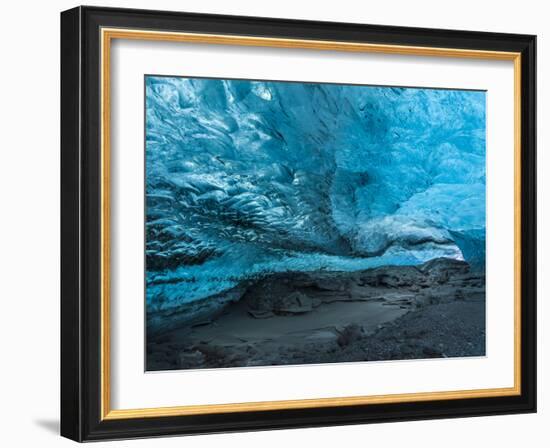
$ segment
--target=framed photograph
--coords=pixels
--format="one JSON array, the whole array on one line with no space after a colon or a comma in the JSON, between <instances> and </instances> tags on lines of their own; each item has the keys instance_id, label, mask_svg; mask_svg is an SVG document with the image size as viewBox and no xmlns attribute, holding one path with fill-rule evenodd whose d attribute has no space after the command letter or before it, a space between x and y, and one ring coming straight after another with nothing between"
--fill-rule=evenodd
<instances>
[{"instance_id":1,"label":"framed photograph","mask_svg":"<svg viewBox=\"0 0 550 448\"><path fill-rule=\"evenodd\" d=\"M536 412L536 355L535 36L88 7L80 7L61 13L61 273L61 434L76 441Z\"/></svg>"}]
</instances>

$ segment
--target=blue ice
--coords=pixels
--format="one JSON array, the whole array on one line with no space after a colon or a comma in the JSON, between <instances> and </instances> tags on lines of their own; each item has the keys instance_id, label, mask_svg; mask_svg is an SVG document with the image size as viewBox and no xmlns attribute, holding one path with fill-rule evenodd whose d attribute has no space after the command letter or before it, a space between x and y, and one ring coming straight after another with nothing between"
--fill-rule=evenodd
<instances>
[{"instance_id":1,"label":"blue ice","mask_svg":"<svg viewBox=\"0 0 550 448\"><path fill-rule=\"evenodd\" d=\"M464 259L477 268L485 264L485 92L475 91L209 79L146 76L146 204L147 302L150 307L165 307L202 298L232 286L243 279L272 272L325 269L350 271L388 264L417 264L441 256Z\"/></svg>"}]
</instances>

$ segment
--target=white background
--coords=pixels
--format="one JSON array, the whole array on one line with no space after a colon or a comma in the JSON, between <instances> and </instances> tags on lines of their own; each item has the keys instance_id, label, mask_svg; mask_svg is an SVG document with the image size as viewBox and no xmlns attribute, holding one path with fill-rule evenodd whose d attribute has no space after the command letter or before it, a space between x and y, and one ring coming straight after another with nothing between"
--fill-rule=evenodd
<instances>
[{"instance_id":1,"label":"white background","mask_svg":"<svg viewBox=\"0 0 550 448\"><path fill-rule=\"evenodd\" d=\"M513 387L514 278L513 274L514 206L513 62L351 53L269 48L256 49L234 46L208 46L193 44L115 40L111 47L112 161L112 315L112 408L116 409L336 397ZM193 76L314 81L465 88L487 90L487 311L487 356L447 360L411 360L404 362L383 362L290 366L274 368L242 368L144 373L144 295L143 280L144 222L143 91L144 75L150 73Z\"/></svg>"},{"instance_id":2,"label":"white background","mask_svg":"<svg viewBox=\"0 0 550 448\"><path fill-rule=\"evenodd\" d=\"M9 446L69 446L72 442L57 437L59 405L59 123L59 11L77 5L70 1L20 2L3 4L2 53L0 108L2 128L0 175L2 202L1 238L2 262L2 300L0 335L2 343L1 398L2 444ZM547 193L550 180L543 179L542 173L550 173L550 160L544 152L545 125L550 119L548 91L545 82L548 59L545 37L550 32L544 3L525 0L521 2L485 2L464 0L460 2L416 1L359 2L352 0L334 2L278 0L274 2L194 0L180 1L105 1L88 4L202 12L417 26L538 34L538 106L539 186L539 413L535 415L492 417L240 434L118 442L107 446L176 446L205 447L222 445L228 447L303 445L333 446L345 443L376 446L439 447L490 446L507 447L547 445L550 438L550 412L547 405L550 399L544 376L547 371L547 356L543 357L543 350L550 341L550 333L542 328L540 321L550 319L543 299L547 296L549 272L547 265L550 238L541 230L549 225Z\"/></svg>"}]
</instances>

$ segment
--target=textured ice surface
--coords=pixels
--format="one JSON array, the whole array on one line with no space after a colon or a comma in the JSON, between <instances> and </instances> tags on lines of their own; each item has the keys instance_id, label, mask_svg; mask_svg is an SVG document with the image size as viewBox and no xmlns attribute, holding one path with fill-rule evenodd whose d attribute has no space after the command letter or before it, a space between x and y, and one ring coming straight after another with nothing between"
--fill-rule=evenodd
<instances>
[{"instance_id":1,"label":"textured ice surface","mask_svg":"<svg viewBox=\"0 0 550 448\"><path fill-rule=\"evenodd\" d=\"M354 270L385 264L416 264L440 256L463 258L478 267L485 262L485 93L468 91L233 80L196 79L146 76L146 209L147 299L149 308L168 307L207 296L231 286L241 279L266 272L321 269Z\"/></svg>"}]
</instances>

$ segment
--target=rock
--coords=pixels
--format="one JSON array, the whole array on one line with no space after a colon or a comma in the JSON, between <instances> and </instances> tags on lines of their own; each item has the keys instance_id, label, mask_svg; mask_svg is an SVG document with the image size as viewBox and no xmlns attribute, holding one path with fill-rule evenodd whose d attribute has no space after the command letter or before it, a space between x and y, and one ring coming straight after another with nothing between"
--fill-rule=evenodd
<instances>
[{"instance_id":1,"label":"rock","mask_svg":"<svg viewBox=\"0 0 550 448\"><path fill-rule=\"evenodd\" d=\"M202 366L205 360L205 356L199 350L195 350L190 352L183 352L179 354L179 364L180 368L192 368L198 366Z\"/></svg>"},{"instance_id":2,"label":"rock","mask_svg":"<svg viewBox=\"0 0 550 448\"><path fill-rule=\"evenodd\" d=\"M422 350L423 354L429 357L442 357L442 353L439 351L431 347L424 347Z\"/></svg>"},{"instance_id":3,"label":"rock","mask_svg":"<svg viewBox=\"0 0 550 448\"><path fill-rule=\"evenodd\" d=\"M420 266L420 270L428 276L431 282L436 282L440 284L446 283L451 279L458 276L463 275L468 273L470 268L468 264L464 261L446 258L438 258L429 261Z\"/></svg>"},{"instance_id":4,"label":"rock","mask_svg":"<svg viewBox=\"0 0 550 448\"><path fill-rule=\"evenodd\" d=\"M247 306L248 311L253 317L260 318L272 317L274 315L290 315L308 313L321 304L321 300L296 290L296 286L293 282L289 282L288 279L280 275L276 275L271 278L266 280L262 280L248 289L243 299ZM298 280L301 287L306 288L312 286L305 276L301 275Z\"/></svg>"},{"instance_id":5,"label":"rock","mask_svg":"<svg viewBox=\"0 0 550 448\"><path fill-rule=\"evenodd\" d=\"M300 314L308 312L313 309L313 303L312 299L305 295L299 292L295 292L285 297L281 298L280 302L275 305L274 313L279 315L292 314Z\"/></svg>"},{"instance_id":6,"label":"rock","mask_svg":"<svg viewBox=\"0 0 550 448\"><path fill-rule=\"evenodd\" d=\"M349 345L363 337L363 329L360 325L353 323L343 328L343 330L338 331L339 335L337 342L340 347L344 347Z\"/></svg>"},{"instance_id":7,"label":"rock","mask_svg":"<svg viewBox=\"0 0 550 448\"><path fill-rule=\"evenodd\" d=\"M315 285L318 289L328 291L336 291L341 292L345 291L348 287L347 282L341 279L333 278L323 278L325 279L320 279L315 282Z\"/></svg>"},{"instance_id":8,"label":"rock","mask_svg":"<svg viewBox=\"0 0 550 448\"><path fill-rule=\"evenodd\" d=\"M422 279L423 281L424 273L414 266L384 266L373 269L364 271L360 274L359 281L362 284L377 288L383 287L390 288L394 288L417 285Z\"/></svg>"},{"instance_id":9,"label":"rock","mask_svg":"<svg viewBox=\"0 0 550 448\"><path fill-rule=\"evenodd\" d=\"M275 316L275 315L272 311L266 310L258 310L250 309L250 308L246 311L253 317L259 319L265 319L270 318Z\"/></svg>"},{"instance_id":10,"label":"rock","mask_svg":"<svg viewBox=\"0 0 550 448\"><path fill-rule=\"evenodd\" d=\"M421 308L429 305L430 303L430 297L426 295L422 294L419 294L415 296L414 305L415 303L416 308Z\"/></svg>"}]
</instances>

